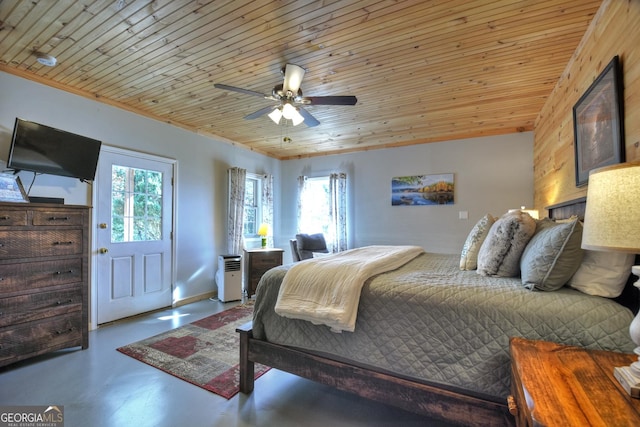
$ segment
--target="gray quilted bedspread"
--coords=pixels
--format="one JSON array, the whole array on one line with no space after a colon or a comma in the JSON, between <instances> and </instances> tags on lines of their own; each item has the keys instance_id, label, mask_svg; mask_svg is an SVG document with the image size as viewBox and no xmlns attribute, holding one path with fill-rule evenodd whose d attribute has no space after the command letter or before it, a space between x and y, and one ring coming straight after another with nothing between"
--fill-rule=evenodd
<instances>
[{"instance_id":1,"label":"gray quilted bedspread","mask_svg":"<svg viewBox=\"0 0 640 427\"><path fill-rule=\"evenodd\" d=\"M352 360L360 365L377 367L406 377L419 379L502 402L509 393L510 375L509 338L514 336L551 341L595 349L632 352L634 345L627 332L633 316L630 310L608 299L592 296L567 288L552 292L538 292L524 289L519 278L484 277L473 271L459 271L459 257L454 255L423 254L399 269L370 278L362 289L355 332L332 333L326 326L281 317L273 312L279 287L288 267L283 266L272 269L264 275L257 289L253 331L254 337L276 343L333 355L340 359Z\"/></svg>"}]
</instances>

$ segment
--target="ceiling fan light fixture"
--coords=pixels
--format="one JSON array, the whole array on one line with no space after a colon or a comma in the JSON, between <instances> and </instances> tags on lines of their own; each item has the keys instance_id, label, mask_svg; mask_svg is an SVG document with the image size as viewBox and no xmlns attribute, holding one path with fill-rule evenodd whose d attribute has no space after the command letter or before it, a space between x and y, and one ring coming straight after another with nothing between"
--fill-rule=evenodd
<instances>
[{"instance_id":1,"label":"ceiling fan light fixture","mask_svg":"<svg viewBox=\"0 0 640 427\"><path fill-rule=\"evenodd\" d=\"M295 114L292 118L293 126L296 126L300 124L304 121L304 117L299 113L297 109L295 110Z\"/></svg>"},{"instance_id":2,"label":"ceiling fan light fixture","mask_svg":"<svg viewBox=\"0 0 640 427\"><path fill-rule=\"evenodd\" d=\"M272 112L268 114L268 116L275 124L279 124L280 120L283 115L283 114L279 107L276 107Z\"/></svg>"},{"instance_id":3,"label":"ceiling fan light fixture","mask_svg":"<svg viewBox=\"0 0 640 427\"><path fill-rule=\"evenodd\" d=\"M285 103L282 108L282 115L285 119L290 120L294 117L297 112L297 111L293 105L289 103Z\"/></svg>"}]
</instances>

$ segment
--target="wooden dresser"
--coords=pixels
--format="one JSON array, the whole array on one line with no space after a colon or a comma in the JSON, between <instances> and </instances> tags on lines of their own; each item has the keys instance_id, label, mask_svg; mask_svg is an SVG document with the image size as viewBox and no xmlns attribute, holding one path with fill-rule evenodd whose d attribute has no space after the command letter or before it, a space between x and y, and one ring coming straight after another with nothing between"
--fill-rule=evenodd
<instances>
[{"instance_id":1,"label":"wooden dresser","mask_svg":"<svg viewBox=\"0 0 640 427\"><path fill-rule=\"evenodd\" d=\"M512 367L511 387L512 393L508 401L510 411L516 418L516 426L521 427L528 426L567 427L571 426L634 427L640 426L640 399L635 399L629 396L613 376L613 368L617 366L627 366L638 358L634 355L572 347L544 341L532 341L521 338L512 338L510 344Z\"/></svg>"},{"instance_id":2,"label":"wooden dresser","mask_svg":"<svg viewBox=\"0 0 640 427\"><path fill-rule=\"evenodd\" d=\"M244 254L244 263L245 267L244 272L244 289L248 297L251 297L255 292L259 281L265 272L276 266L282 265L283 261L283 250L276 248L269 248L267 249L245 249Z\"/></svg>"},{"instance_id":3,"label":"wooden dresser","mask_svg":"<svg viewBox=\"0 0 640 427\"><path fill-rule=\"evenodd\" d=\"M84 349L88 347L88 275L89 207L82 206L24 203L0 203L0 366L41 354L64 348L80 346Z\"/></svg>"}]
</instances>

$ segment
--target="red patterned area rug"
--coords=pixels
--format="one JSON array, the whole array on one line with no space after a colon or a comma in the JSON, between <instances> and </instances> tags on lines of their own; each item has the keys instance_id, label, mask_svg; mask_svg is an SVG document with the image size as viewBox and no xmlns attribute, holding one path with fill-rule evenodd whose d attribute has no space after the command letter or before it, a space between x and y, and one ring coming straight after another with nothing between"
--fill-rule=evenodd
<instances>
[{"instance_id":1,"label":"red patterned area rug","mask_svg":"<svg viewBox=\"0 0 640 427\"><path fill-rule=\"evenodd\" d=\"M239 335L235 329L252 319L253 304L238 306L166 332L116 349L126 355L150 365L174 376L229 399L239 392ZM256 363L255 370L255 378L260 377L271 368Z\"/></svg>"}]
</instances>

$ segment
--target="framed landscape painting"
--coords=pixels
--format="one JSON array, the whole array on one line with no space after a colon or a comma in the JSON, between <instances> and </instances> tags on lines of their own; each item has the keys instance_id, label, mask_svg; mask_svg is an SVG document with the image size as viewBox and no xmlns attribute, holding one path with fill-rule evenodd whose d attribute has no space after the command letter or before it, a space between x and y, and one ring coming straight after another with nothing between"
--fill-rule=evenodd
<instances>
[{"instance_id":1,"label":"framed landscape painting","mask_svg":"<svg viewBox=\"0 0 640 427\"><path fill-rule=\"evenodd\" d=\"M415 206L436 205L449 205L454 204L454 174L437 174L396 177L392 178L392 193L391 202L392 206L404 206L411 205Z\"/></svg>"},{"instance_id":2,"label":"framed landscape painting","mask_svg":"<svg viewBox=\"0 0 640 427\"><path fill-rule=\"evenodd\" d=\"M587 184L590 170L613 164L624 162L625 153L624 149L623 110L623 103L621 79L621 70L618 57L616 55L573 107L575 163L576 186L580 187Z\"/></svg>"}]
</instances>

